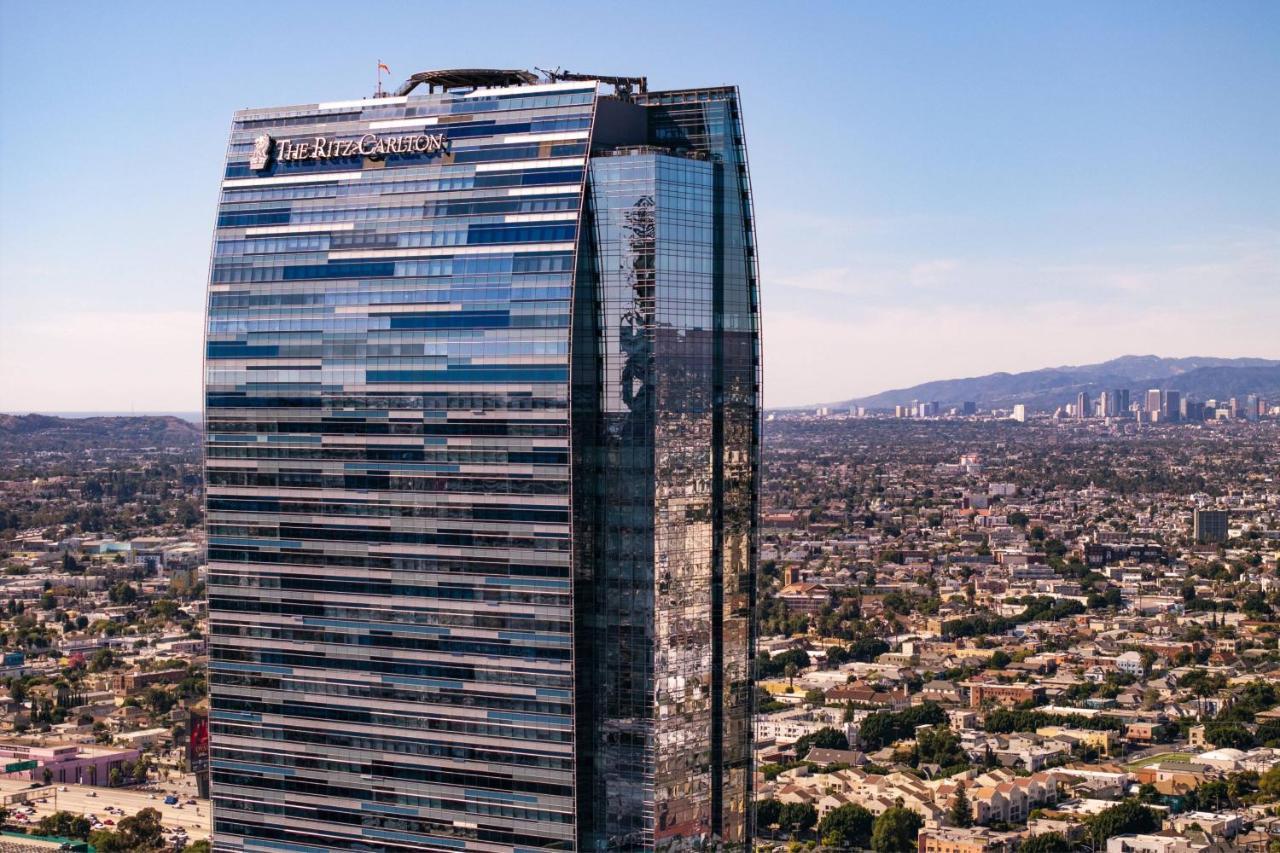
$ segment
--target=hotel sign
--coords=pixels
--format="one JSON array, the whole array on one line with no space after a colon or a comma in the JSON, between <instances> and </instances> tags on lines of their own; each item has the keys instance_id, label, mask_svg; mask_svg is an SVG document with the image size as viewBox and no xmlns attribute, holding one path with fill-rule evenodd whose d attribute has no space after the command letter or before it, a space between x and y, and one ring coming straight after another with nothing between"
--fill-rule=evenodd
<instances>
[{"instance_id":1,"label":"hotel sign","mask_svg":"<svg viewBox=\"0 0 1280 853\"><path fill-rule=\"evenodd\" d=\"M273 157L279 162L295 162L359 156L374 159L381 159L389 154L429 154L441 152L448 148L450 142L443 132L387 136L369 133L355 139L337 139L322 137L313 137L302 139L276 139L265 133L255 138L249 164L252 170L263 170Z\"/></svg>"}]
</instances>

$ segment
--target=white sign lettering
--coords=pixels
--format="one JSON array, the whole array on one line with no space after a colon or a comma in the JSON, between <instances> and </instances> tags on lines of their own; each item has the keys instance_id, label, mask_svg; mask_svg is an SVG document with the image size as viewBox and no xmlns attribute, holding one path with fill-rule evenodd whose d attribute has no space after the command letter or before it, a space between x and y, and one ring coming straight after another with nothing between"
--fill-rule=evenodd
<instances>
[{"instance_id":1,"label":"white sign lettering","mask_svg":"<svg viewBox=\"0 0 1280 853\"><path fill-rule=\"evenodd\" d=\"M255 148L251 156L250 167L259 170L266 167L272 153L278 162L291 162L360 156L378 160L389 154L431 154L447 150L450 142L444 133L385 136L368 133L357 139L335 139L322 137L274 140L264 134L255 139Z\"/></svg>"}]
</instances>

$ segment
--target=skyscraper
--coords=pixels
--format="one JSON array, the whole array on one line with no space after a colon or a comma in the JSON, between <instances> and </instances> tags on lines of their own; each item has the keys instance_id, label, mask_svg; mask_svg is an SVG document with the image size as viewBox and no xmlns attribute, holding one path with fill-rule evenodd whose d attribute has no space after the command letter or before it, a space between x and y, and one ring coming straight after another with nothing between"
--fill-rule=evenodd
<instances>
[{"instance_id":1,"label":"skyscraper","mask_svg":"<svg viewBox=\"0 0 1280 853\"><path fill-rule=\"evenodd\" d=\"M1098 406L1100 415L1104 417L1113 417L1116 413L1116 401L1115 392L1107 390L1101 392Z\"/></svg>"},{"instance_id":2,"label":"skyscraper","mask_svg":"<svg viewBox=\"0 0 1280 853\"><path fill-rule=\"evenodd\" d=\"M1195 509L1193 515L1193 535L1198 543L1226 543L1229 533L1229 511L1216 509Z\"/></svg>"},{"instance_id":3,"label":"skyscraper","mask_svg":"<svg viewBox=\"0 0 1280 853\"><path fill-rule=\"evenodd\" d=\"M416 74L392 96L240 111L233 118L210 269L206 373L212 782L216 850L649 850L692 840L739 848L749 843L751 677L760 401L758 298L750 186L736 89L647 90L645 79L464 69Z\"/></svg>"},{"instance_id":4,"label":"skyscraper","mask_svg":"<svg viewBox=\"0 0 1280 853\"><path fill-rule=\"evenodd\" d=\"M1084 419L1092 416L1091 403L1090 396L1087 391L1078 392L1075 412L1077 418Z\"/></svg>"}]
</instances>

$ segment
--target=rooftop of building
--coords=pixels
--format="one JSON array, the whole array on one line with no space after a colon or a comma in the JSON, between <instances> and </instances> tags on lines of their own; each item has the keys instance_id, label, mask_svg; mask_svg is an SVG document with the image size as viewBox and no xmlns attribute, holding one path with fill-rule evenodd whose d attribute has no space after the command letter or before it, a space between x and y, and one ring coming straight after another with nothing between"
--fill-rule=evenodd
<instances>
[{"instance_id":1,"label":"rooftop of building","mask_svg":"<svg viewBox=\"0 0 1280 853\"><path fill-rule=\"evenodd\" d=\"M381 86L370 97L332 102L253 108L238 110L236 115L255 114L265 111L321 109L346 109L402 103L412 95L421 95L424 87L427 95L455 94L460 95L507 94L526 88L530 93L589 88L588 84L612 86L614 96L627 100L648 94L647 77L580 73L557 69L550 71L538 69L536 73L521 69L477 69L440 69L415 72L393 91L384 91ZM665 94L680 95L679 90Z\"/></svg>"}]
</instances>

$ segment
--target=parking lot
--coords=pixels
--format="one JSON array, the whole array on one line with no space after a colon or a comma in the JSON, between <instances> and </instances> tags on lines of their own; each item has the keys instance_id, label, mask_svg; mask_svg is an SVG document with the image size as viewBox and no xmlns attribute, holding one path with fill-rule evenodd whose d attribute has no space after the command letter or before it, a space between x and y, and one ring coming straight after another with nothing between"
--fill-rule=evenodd
<instances>
[{"instance_id":1,"label":"parking lot","mask_svg":"<svg viewBox=\"0 0 1280 853\"><path fill-rule=\"evenodd\" d=\"M26 803L35 809L35 814L28 817L28 823L33 826L41 818L60 810L95 817L109 828L121 819L149 807L161 812L163 826L170 831L182 828L190 841L208 838L210 834L210 812L208 800L195 800L192 786L174 783L157 786L155 791L73 785L48 787L40 790L43 799ZM7 796L30 789L30 783L11 779L0 779L0 794ZM167 792L180 796L177 805L166 805L163 801ZM16 803L9 808L16 810L22 807Z\"/></svg>"}]
</instances>

